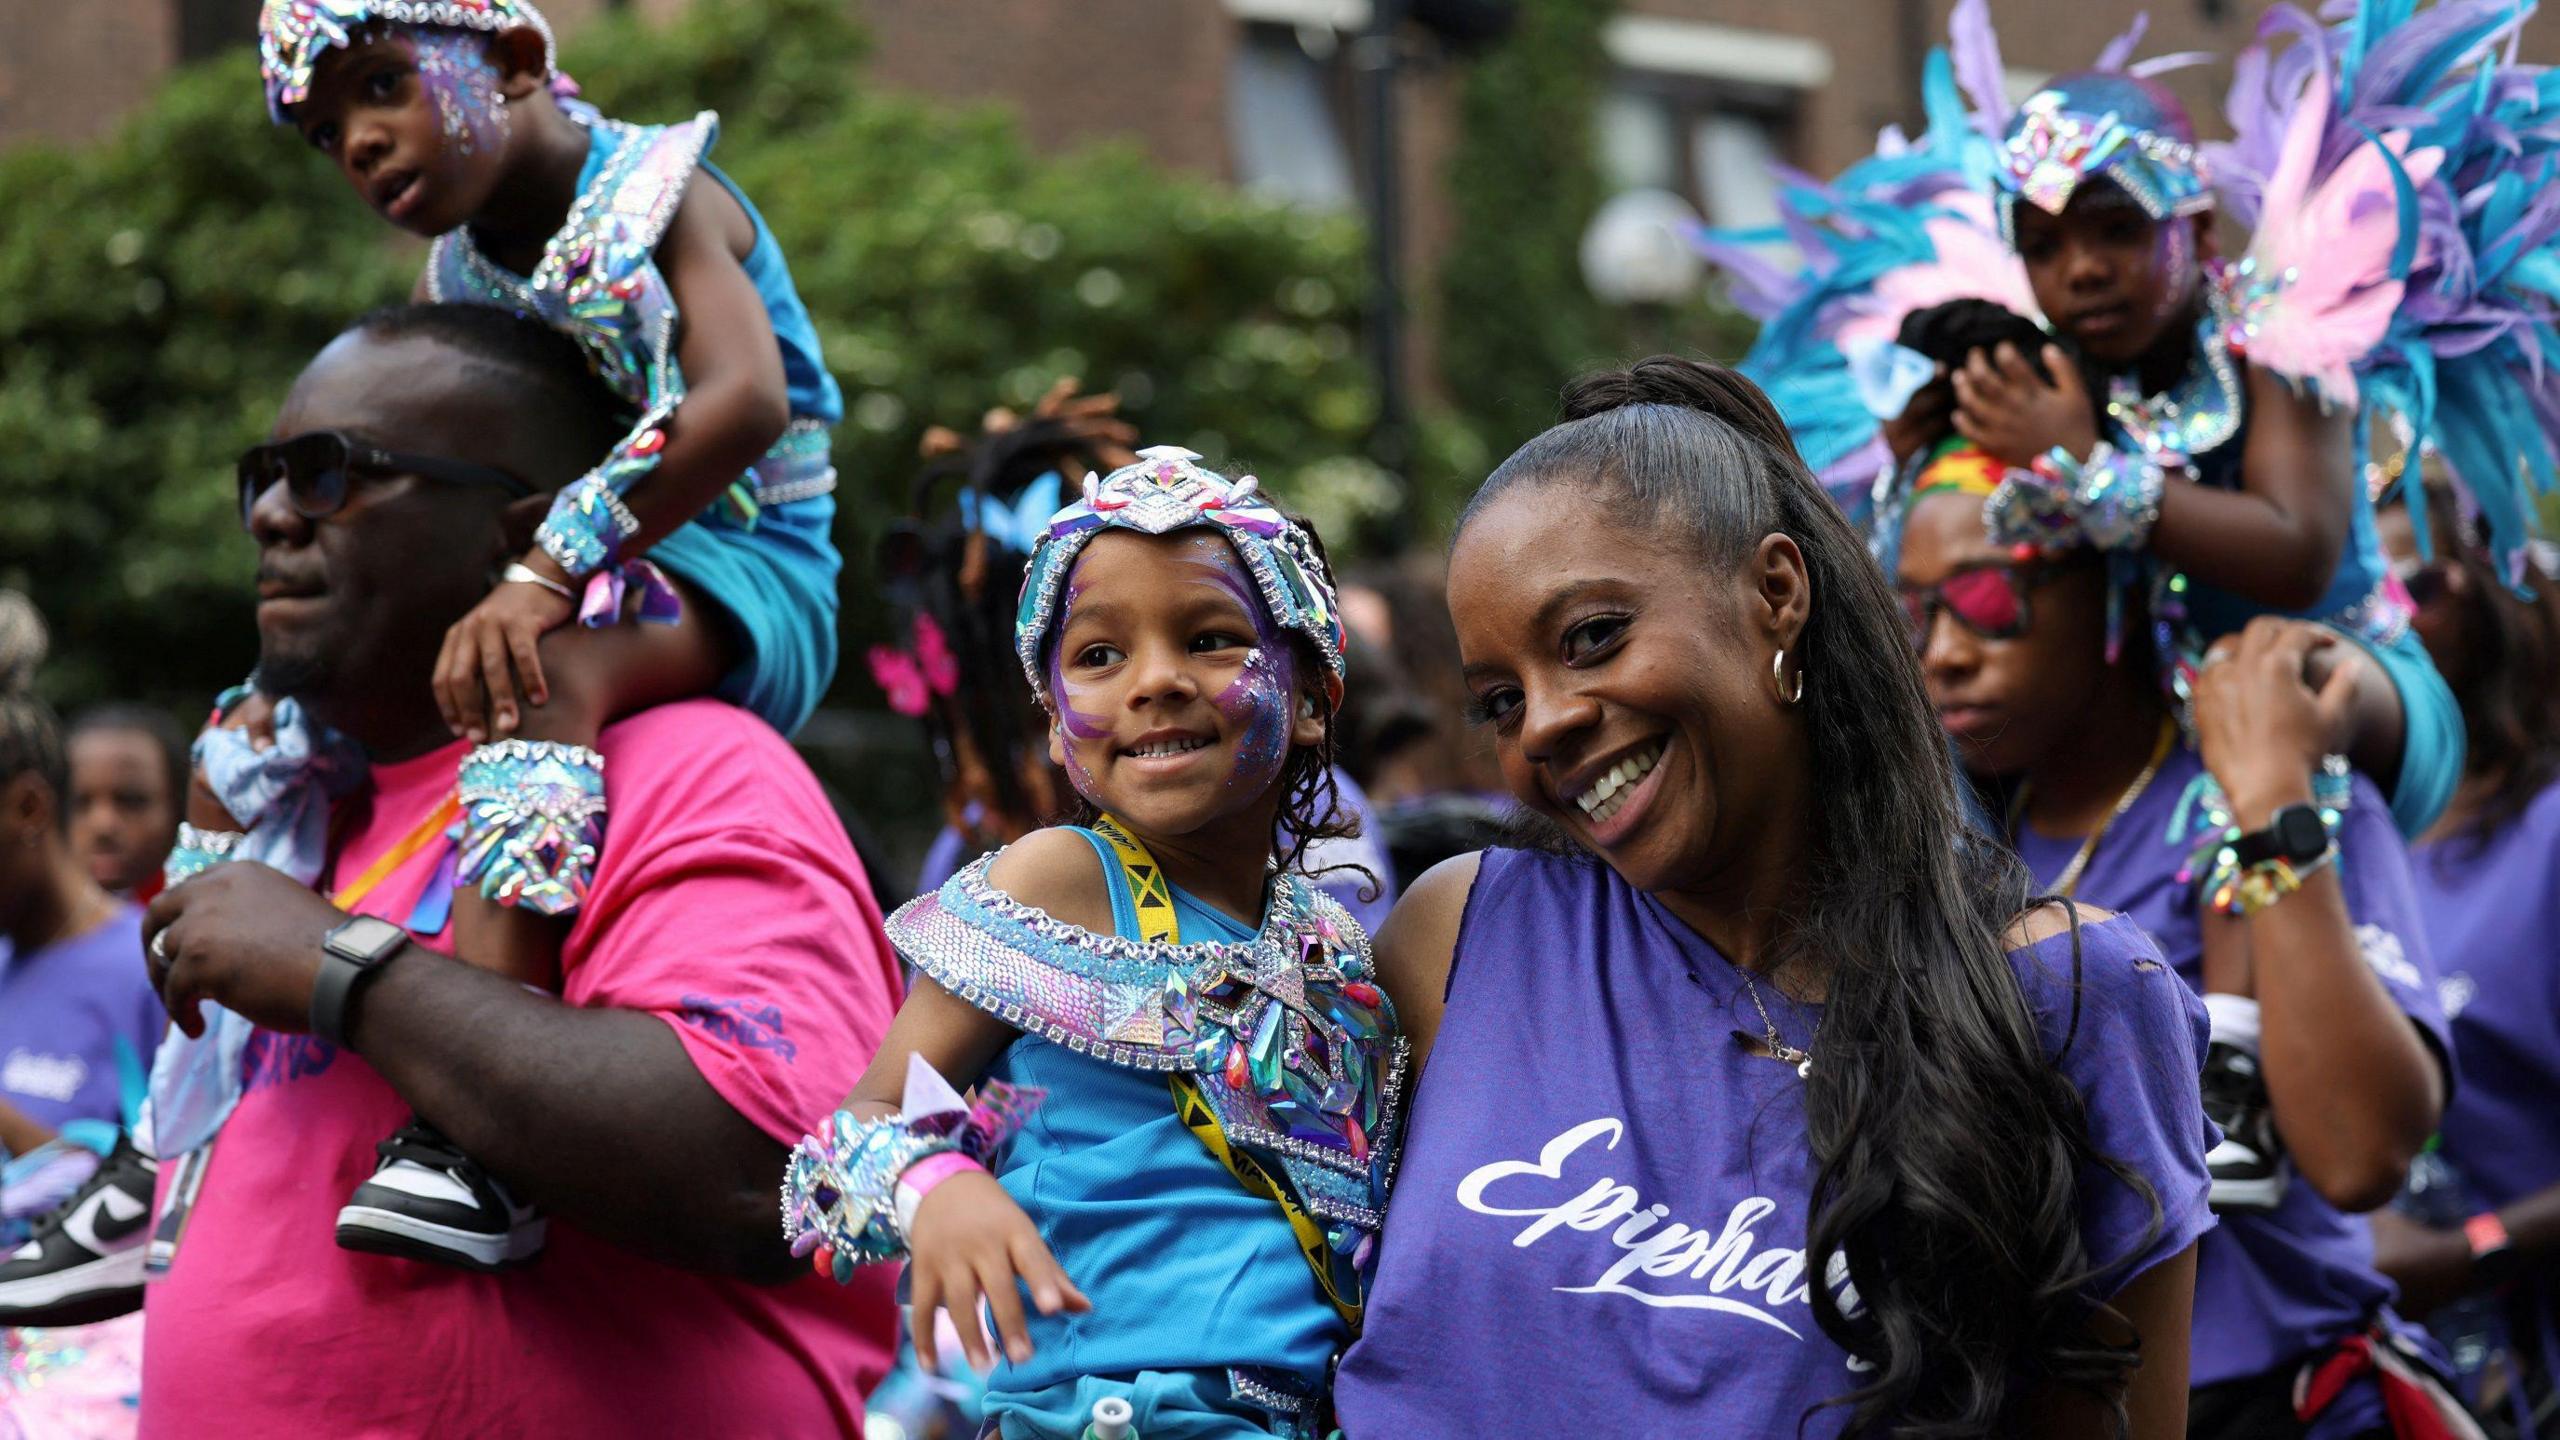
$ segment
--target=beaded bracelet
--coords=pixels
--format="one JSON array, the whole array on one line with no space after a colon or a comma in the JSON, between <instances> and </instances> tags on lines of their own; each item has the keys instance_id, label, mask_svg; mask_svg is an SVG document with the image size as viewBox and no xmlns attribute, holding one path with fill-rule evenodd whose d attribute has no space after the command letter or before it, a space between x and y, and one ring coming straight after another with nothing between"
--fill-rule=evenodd
<instances>
[{"instance_id":1,"label":"beaded bracelet","mask_svg":"<svg viewBox=\"0 0 2560 1440\"><path fill-rule=\"evenodd\" d=\"M163 887L173 887L205 869L232 859L236 850L248 838L244 832L207 830L182 822L178 828L174 845L163 865Z\"/></svg>"},{"instance_id":2,"label":"beaded bracelet","mask_svg":"<svg viewBox=\"0 0 2560 1440\"><path fill-rule=\"evenodd\" d=\"M600 855L606 811L602 755L589 747L548 741L506 740L478 746L466 754L459 768L457 796L462 812L462 837L456 872L458 882L478 885L481 894L497 903L554 916L573 913L583 901Z\"/></svg>"},{"instance_id":3,"label":"beaded bracelet","mask_svg":"<svg viewBox=\"0 0 2560 1440\"><path fill-rule=\"evenodd\" d=\"M2084 546L2124 552L2141 548L2156 523L2167 471L2147 455L2122 451L2101 440L2084 462L2059 445L2036 459L2027 472L2011 471L1984 507L1990 536L1998 543L2029 543L2050 551Z\"/></svg>"},{"instance_id":4,"label":"beaded bracelet","mask_svg":"<svg viewBox=\"0 0 2560 1440\"><path fill-rule=\"evenodd\" d=\"M794 1256L810 1259L817 1274L848 1282L860 1266L896 1259L907 1253L907 1237L898 1206L898 1182L916 1166L936 1156L956 1156L982 1167L1018 1129L1046 1092L989 1080L978 1087L976 1103L964 1102L919 1055L911 1055L904 1108L901 1114L866 1120L840 1109L832 1114L790 1154L781 1193L782 1228ZM919 1178L918 1193L949 1177L945 1172Z\"/></svg>"},{"instance_id":5,"label":"beaded bracelet","mask_svg":"<svg viewBox=\"0 0 2560 1440\"><path fill-rule=\"evenodd\" d=\"M639 532L640 522L622 498L644 475L657 468L667 440L665 423L674 406L671 402L652 409L602 463L559 493L536 533L536 544L577 581L610 566L621 557L622 547Z\"/></svg>"},{"instance_id":6,"label":"beaded bracelet","mask_svg":"<svg viewBox=\"0 0 2560 1440\"><path fill-rule=\"evenodd\" d=\"M2209 901L2217 912L2240 918L2267 908L2299 890L2309 878L2336 862L2339 852L2334 842L2317 859L2298 867L2283 857L2274 857L2239 869L2224 878Z\"/></svg>"}]
</instances>

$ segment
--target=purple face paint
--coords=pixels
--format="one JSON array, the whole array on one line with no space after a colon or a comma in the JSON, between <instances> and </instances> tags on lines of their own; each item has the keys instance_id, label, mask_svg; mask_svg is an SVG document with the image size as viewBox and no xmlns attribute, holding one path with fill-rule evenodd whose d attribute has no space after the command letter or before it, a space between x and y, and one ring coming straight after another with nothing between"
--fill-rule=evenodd
<instances>
[{"instance_id":1,"label":"purple face paint","mask_svg":"<svg viewBox=\"0 0 2560 1440\"><path fill-rule=\"evenodd\" d=\"M1089 555L1079 559L1064 588L1057 611L1056 636L1049 658L1049 692L1054 698L1057 722L1072 741L1107 740L1111 730L1103 717L1078 710L1075 700L1089 688L1072 685L1065 677L1065 637L1082 591L1081 576ZM1071 785L1086 799L1100 806L1097 784L1078 753L1075 743L1062 746Z\"/></svg>"},{"instance_id":2,"label":"purple face paint","mask_svg":"<svg viewBox=\"0 0 2560 1440\"><path fill-rule=\"evenodd\" d=\"M477 34L429 28L416 31L412 37L416 67L424 93L436 110L444 137L463 156L498 152L509 135L510 117L501 88L501 74L488 58L486 38Z\"/></svg>"},{"instance_id":3,"label":"purple face paint","mask_svg":"<svg viewBox=\"0 0 2560 1440\"><path fill-rule=\"evenodd\" d=\"M2189 219L2174 216L2160 224L2154 241L2153 272L2161 287L2151 317L2154 325L2168 325L2184 313L2192 297L2197 271L2196 227Z\"/></svg>"},{"instance_id":4,"label":"purple face paint","mask_svg":"<svg viewBox=\"0 0 2560 1440\"><path fill-rule=\"evenodd\" d=\"M1284 631L1277 627L1232 546L1214 535L1202 535L1189 548L1181 563L1198 573L1190 583L1211 585L1226 592L1252 621L1255 644L1238 676L1211 701L1237 739L1237 767L1227 783L1247 793L1257 795L1278 779L1288 757L1291 712L1297 687L1295 654Z\"/></svg>"}]
</instances>

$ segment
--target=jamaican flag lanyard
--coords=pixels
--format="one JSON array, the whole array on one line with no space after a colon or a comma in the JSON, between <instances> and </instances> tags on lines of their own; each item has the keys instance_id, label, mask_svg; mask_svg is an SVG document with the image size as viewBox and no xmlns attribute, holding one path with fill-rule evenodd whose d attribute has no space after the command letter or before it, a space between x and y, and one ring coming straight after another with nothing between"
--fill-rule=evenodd
<instances>
[{"instance_id":1,"label":"jamaican flag lanyard","mask_svg":"<svg viewBox=\"0 0 2560 1440\"><path fill-rule=\"evenodd\" d=\"M1298 1245L1327 1300L1356 1334L1364 1314L1356 1275L1330 1244L1322 1226L1297 1202L1282 1179L1255 1156L1232 1144L1195 1076L1173 1071L1169 1079L1178 1118L1249 1193L1274 1201L1285 1215ZM1091 827L1111 846L1127 878L1139 923L1140 938L1147 943L1181 944L1169 885L1148 849L1124 826L1106 814Z\"/></svg>"}]
</instances>

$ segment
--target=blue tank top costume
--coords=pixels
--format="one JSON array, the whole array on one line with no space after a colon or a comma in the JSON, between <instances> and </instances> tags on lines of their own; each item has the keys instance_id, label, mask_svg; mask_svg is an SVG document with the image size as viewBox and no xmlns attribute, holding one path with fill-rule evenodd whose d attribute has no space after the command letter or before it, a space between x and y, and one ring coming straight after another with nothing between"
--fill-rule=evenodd
<instances>
[{"instance_id":1,"label":"blue tank top costume","mask_svg":"<svg viewBox=\"0 0 2560 1440\"><path fill-rule=\"evenodd\" d=\"M903 955L947 990L1021 1030L987 1077L1049 1093L992 1169L1094 1307L1087 1315L1025 1316L1035 1358L994 1371L986 1399L1005 1436L1074 1439L1103 1395L1129 1398L1149 1440L1316 1433L1334 1356L1352 1339L1399 1139L1405 1048L1375 979L1366 936L1339 905L1292 873L1272 880L1262 927L1251 930L1183 892L1093 830L1077 829L1100 860L1116 922L1109 938L1058 922L988 886L984 858L890 917L889 936ZM1289 1209L1240 1181L1213 1143L1287 1194Z\"/></svg>"},{"instance_id":2,"label":"blue tank top costume","mask_svg":"<svg viewBox=\"0 0 2560 1440\"><path fill-rule=\"evenodd\" d=\"M781 350L792 419L785 433L723 499L655 544L647 555L724 609L742 654L716 691L790 735L806 718L831 682L836 666L839 556L832 540L836 475L830 462L828 430L842 418L841 394L824 365L812 323L794 288L779 244L747 197L704 158L718 136L716 114L665 127L624 124L571 101L562 110L589 132L589 149L570 214L530 277L517 275L483 254L464 226L437 239L426 267L425 291L432 300L492 305L534 315L581 342L603 378L644 417L602 471L609 481L622 460L633 477L654 462L655 430L685 393L676 349L680 314L654 254L696 171L711 176L738 201L753 228L754 243L741 264L763 299Z\"/></svg>"}]
</instances>

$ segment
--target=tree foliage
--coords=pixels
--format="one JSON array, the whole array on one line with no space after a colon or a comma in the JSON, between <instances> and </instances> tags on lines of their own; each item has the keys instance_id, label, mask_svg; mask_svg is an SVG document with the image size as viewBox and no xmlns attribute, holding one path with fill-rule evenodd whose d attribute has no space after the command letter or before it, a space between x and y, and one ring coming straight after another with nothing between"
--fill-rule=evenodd
<instances>
[{"instance_id":1,"label":"tree foliage","mask_svg":"<svg viewBox=\"0 0 2560 1440\"><path fill-rule=\"evenodd\" d=\"M755 199L785 249L849 408L839 433L849 655L869 632L867 552L881 522L905 508L917 437L929 422L969 427L991 403L1028 404L1059 374L1118 389L1150 441L1181 443L1322 495L1375 490L1357 457L1375 399L1352 337L1363 284L1357 228L1156 168L1126 147L1037 157L1007 114L864 92L855 79L862 41L839 0L722 0L662 27L608 17L571 37L563 62L609 115L658 122L718 109L724 130L713 159ZM0 470L0 582L32 592L54 626L56 698L140 697L194 703L239 676L251 661L250 547L239 535L230 460L265 431L298 368L357 312L403 298L424 251L373 219L320 159L265 119L252 57L244 50L184 69L109 142L77 152L33 148L0 157ZM871 684L856 665L838 677L837 699L867 704Z\"/></svg>"}]
</instances>

